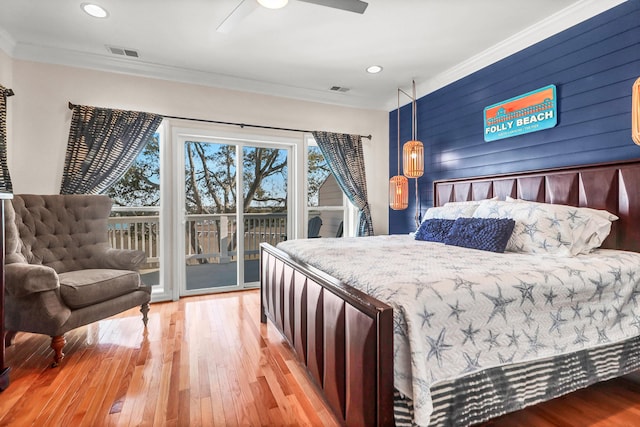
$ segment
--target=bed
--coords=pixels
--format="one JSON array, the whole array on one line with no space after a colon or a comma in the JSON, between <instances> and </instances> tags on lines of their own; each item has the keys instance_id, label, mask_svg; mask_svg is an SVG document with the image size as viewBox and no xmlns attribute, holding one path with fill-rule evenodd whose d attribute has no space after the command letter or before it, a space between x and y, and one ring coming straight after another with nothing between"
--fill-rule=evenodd
<instances>
[{"instance_id":1,"label":"bed","mask_svg":"<svg viewBox=\"0 0 640 427\"><path fill-rule=\"evenodd\" d=\"M497 198L501 203L508 198L558 205L587 207L607 211L617 216L605 241L592 253L566 257L512 253L497 254L436 243L415 242L410 236L378 236L364 240L369 247L354 246L359 239L320 239L311 246L295 240L276 248L263 243L261 250L261 321L269 319L281 331L339 419L348 425L467 425L477 423L640 368L640 270L640 169L640 160L613 163L434 182L434 205ZM484 264L492 266L483 281L463 275L459 269ZM450 270L436 271L431 263L420 264L418 259L437 259ZM406 344L422 329L421 344ZM372 258L376 267L365 267L362 258ZM416 269L420 284L407 273ZM375 246L388 249L387 255L373 250ZM536 299L541 312L531 311ZM429 303L406 309L426 299ZM333 261L327 257L327 252L338 256ZM456 266L452 259L465 260ZM584 287L585 296L575 292ZM409 263L400 267L399 258Z\"/></svg>"}]
</instances>

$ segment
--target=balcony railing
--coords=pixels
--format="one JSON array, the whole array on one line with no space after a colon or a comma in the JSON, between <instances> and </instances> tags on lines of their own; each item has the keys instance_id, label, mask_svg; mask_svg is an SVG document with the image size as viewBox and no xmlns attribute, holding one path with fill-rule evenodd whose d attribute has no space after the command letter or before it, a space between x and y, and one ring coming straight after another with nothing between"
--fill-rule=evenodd
<instances>
[{"instance_id":1,"label":"balcony railing","mask_svg":"<svg viewBox=\"0 0 640 427\"><path fill-rule=\"evenodd\" d=\"M259 244L263 242L275 244L287 239L287 222L286 213L253 213L244 215L244 223L241 229L237 227L235 214L192 214L186 216L185 231L185 259L187 264L216 263L226 263L236 261L238 256L237 249L237 239L239 231L244 239L244 259L259 259ZM147 265L142 268L157 268L160 260L160 233L158 208L114 207L109 222L109 239L112 247L117 248L143 250L147 255Z\"/></svg>"},{"instance_id":2,"label":"balcony railing","mask_svg":"<svg viewBox=\"0 0 640 427\"><path fill-rule=\"evenodd\" d=\"M200 263L203 259L207 262L225 263L237 260L237 243L238 231L235 214L199 214L195 215L187 215L185 228L186 246L186 260ZM244 239L244 249L245 259L257 259L259 255L259 243L264 242L275 244L287 239L286 213L263 213L261 214L245 214L243 227L240 231Z\"/></svg>"}]
</instances>

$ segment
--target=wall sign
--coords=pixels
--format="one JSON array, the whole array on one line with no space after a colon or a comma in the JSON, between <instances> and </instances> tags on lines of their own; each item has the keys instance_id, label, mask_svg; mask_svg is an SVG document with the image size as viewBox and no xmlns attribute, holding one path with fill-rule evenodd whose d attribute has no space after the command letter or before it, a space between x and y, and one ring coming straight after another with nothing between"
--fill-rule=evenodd
<instances>
[{"instance_id":1,"label":"wall sign","mask_svg":"<svg viewBox=\"0 0 640 427\"><path fill-rule=\"evenodd\" d=\"M556 85L550 85L484 108L484 138L487 142L551 128L557 125L557 110Z\"/></svg>"}]
</instances>

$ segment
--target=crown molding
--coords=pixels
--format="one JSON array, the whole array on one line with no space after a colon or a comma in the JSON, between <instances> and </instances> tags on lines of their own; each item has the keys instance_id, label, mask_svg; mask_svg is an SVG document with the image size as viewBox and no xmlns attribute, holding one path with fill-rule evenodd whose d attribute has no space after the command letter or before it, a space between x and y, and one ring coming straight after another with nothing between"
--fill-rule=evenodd
<instances>
[{"instance_id":1,"label":"crown molding","mask_svg":"<svg viewBox=\"0 0 640 427\"><path fill-rule=\"evenodd\" d=\"M430 79L417 84L417 98L422 97L494 63L578 24L623 3L629 0L583 0L568 7L503 41L436 76ZM396 98L388 99L385 104L388 110L392 111L396 109Z\"/></svg>"},{"instance_id":2,"label":"crown molding","mask_svg":"<svg viewBox=\"0 0 640 427\"><path fill-rule=\"evenodd\" d=\"M139 59L131 59L46 46L23 43L16 43L11 56L15 59L89 69L106 72L206 86L229 90L254 93L282 98L288 98L311 102L317 102L341 106L368 109L378 101L369 97L351 93L347 94L279 84L256 80L246 79L233 76L171 66L149 62Z\"/></svg>"}]
</instances>

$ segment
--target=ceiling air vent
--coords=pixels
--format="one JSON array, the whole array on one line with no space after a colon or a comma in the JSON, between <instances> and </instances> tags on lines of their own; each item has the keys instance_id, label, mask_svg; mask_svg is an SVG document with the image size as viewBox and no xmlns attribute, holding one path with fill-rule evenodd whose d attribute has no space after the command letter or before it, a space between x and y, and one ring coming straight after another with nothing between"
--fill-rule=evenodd
<instances>
[{"instance_id":1,"label":"ceiling air vent","mask_svg":"<svg viewBox=\"0 0 640 427\"><path fill-rule=\"evenodd\" d=\"M337 86L333 86L329 89L332 91L337 92L347 92L351 89L344 87Z\"/></svg>"},{"instance_id":2,"label":"ceiling air vent","mask_svg":"<svg viewBox=\"0 0 640 427\"><path fill-rule=\"evenodd\" d=\"M127 57L138 58L139 56L138 52L136 50L132 49L118 47L112 46L106 46L109 51L109 52L115 55L125 56Z\"/></svg>"}]
</instances>

